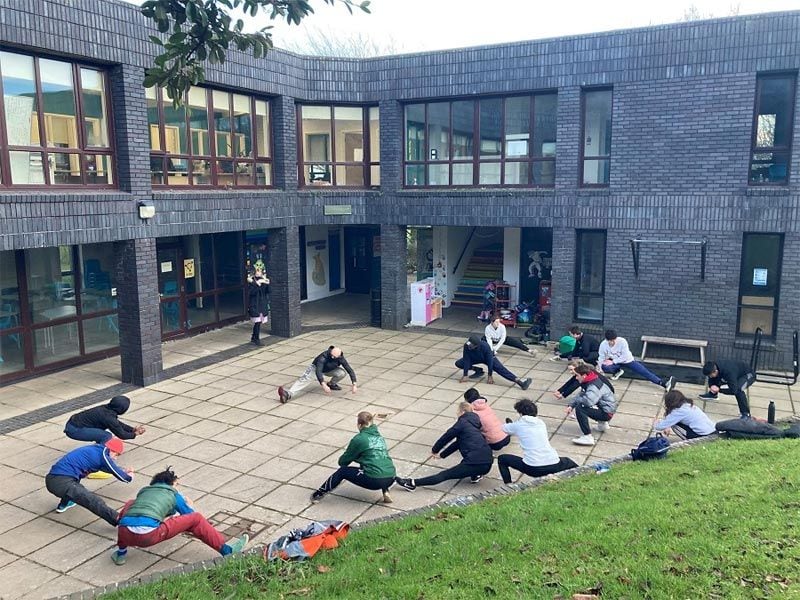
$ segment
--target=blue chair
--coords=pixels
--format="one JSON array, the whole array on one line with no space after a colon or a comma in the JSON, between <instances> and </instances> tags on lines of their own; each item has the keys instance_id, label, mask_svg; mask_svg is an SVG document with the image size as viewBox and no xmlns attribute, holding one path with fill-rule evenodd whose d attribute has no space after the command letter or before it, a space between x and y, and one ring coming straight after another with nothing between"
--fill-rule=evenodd
<instances>
[{"instance_id":1,"label":"blue chair","mask_svg":"<svg viewBox=\"0 0 800 600\"><path fill-rule=\"evenodd\" d=\"M2 305L1 309L4 316L0 316L0 331L17 327L18 325L18 317L13 309L12 304L7 303ZM17 333L7 336L16 343L19 349L21 346L20 334Z\"/></svg>"},{"instance_id":2,"label":"blue chair","mask_svg":"<svg viewBox=\"0 0 800 600\"><path fill-rule=\"evenodd\" d=\"M169 329L176 329L179 327L180 315L179 305L177 301L170 301L162 304L162 307ZM173 296L178 294L178 287L176 281L168 281L164 283L163 290L163 296Z\"/></svg>"}]
</instances>

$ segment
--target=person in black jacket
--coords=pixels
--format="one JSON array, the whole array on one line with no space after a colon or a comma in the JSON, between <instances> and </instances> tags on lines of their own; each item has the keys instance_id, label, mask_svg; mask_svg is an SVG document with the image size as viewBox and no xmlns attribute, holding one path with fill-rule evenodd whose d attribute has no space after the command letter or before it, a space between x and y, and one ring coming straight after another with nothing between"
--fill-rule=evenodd
<instances>
[{"instance_id":1,"label":"person in black jacket","mask_svg":"<svg viewBox=\"0 0 800 600\"><path fill-rule=\"evenodd\" d=\"M455 366L462 370L461 384L470 379L481 379L484 374L484 369L476 365L483 364L487 366L488 374L487 383L494 384L493 373L497 372L502 377L518 385L522 390L527 390L532 382L532 378L521 379L507 369L495 355L488 343L477 336L471 336L463 346L462 358L455 362ZM473 374L468 376L468 370L473 370Z\"/></svg>"},{"instance_id":2,"label":"person in black jacket","mask_svg":"<svg viewBox=\"0 0 800 600\"><path fill-rule=\"evenodd\" d=\"M265 277L261 268L256 267L253 273L247 277L248 287L248 314L253 324L251 343L258 346L264 346L260 339L260 330L262 323L268 322L269 306L269 286L270 280Z\"/></svg>"},{"instance_id":3,"label":"person in black jacket","mask_svg":"<svg viewBox=\"0 0 800 600\"><path fill-rule=\"evenodd\" d=\"M600 343L595 337L586 334L577 326L572 326L569 330L569 335L575 339L575 346L571 352L564 354L557 354L550 358L555 361L562 359L582 359L586 364L596 365L599 355L599 349Z\"/></svg>"},{"instance_id":4,"label":"person in black jacket","mask_svg":"<svg viewBox=\"0 0 800 600\"><path fill-rule=\"evenodd\" d=\"M134 439L138 435L144 434L145 430L143 426L132 426L120 421L118 417L126 412L130 405L130 399L125 396L114 396L107 405L99 406L79 412L71 416L67 422L64 431L68 438L80 441L104 444L114 436L124 440Z\"/></svg>"},{"instance_id":5,"label":"person in black jacket","mask_svg":"<svg viewBox=\"0 0 800 600\"><path fill-rule=\"evenodd\" d=\"M703 368L703 373L708 379L709 392L700 394L699 398L703 400L716 400L719 393L735 396L738 406L741 418L745 419L750 418L749 402L746 391L756 380L756 375L747 364L741 361L729 360L707 361Z\"/></svg>"},{"instance_id":6,"label":"person in black jacket","mask_svg":"<svg viewBox=\"0 0 800 600\"><path fill-rule=\"evenodd\" d=\"M558 399L563 399L568 397L580 387L580 385L575 376L575 368L583 364L589 364L580 358L571 360L568 366L568 370L571 374L571 377L557 390L552 393ZM602 373L598 371L598 376L601 381L611 389L612 393L615 392L613 385L609 379Z\"/></svg>"},{"instance_id":7,"label":"person in black jacket","mask_svg":"<svg viewBox=\"0 0 800 600\"><path fill-rule=\"evenodd\" d=\"M297 381L290 386L288 390L282 385L278 389L279 401L284 404L307 389L311 385L315 378L325 393L328 394L332 391L338 391L342 389L337 383L349 374L352 386L351 390L354 395L357 391L357 381L356 374L345 358L342 349L332 345L324 352L318 355ZM325 382L325 374L331 378L329 382Z\"/></svg>"},{"instance_id":8,"label":"person in black jacket","mask_svg":"<svg viewBox=\"0 0 800 600\"><path fill-rule=\"evenodd\" d=\"M414 491L417 486L428 486L435 485L444 481L470 477L472 483L477 483L491 468L493 461L492 451L481 431L481 422L478 416L474 414L472 405L468 402L460 402L458 410L458 418L455 424L445 432L433 446L431 458L436 459L445 458L457 450L462 454L462 461L457 465L431 476L417 479L411 478L395 478L395 482L409 491Z\"/></svg>"}]
</instances>

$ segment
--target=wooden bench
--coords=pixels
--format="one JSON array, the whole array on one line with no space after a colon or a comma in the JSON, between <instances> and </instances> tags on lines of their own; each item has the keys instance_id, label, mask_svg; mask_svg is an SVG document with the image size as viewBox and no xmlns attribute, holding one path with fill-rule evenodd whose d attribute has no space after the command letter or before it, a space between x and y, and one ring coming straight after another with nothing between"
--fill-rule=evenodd
<instances>
[{"instance_id":1,"label":"wooden bench","mask_svg":"<svg viewBox=\"0 0 800 600\"><path fill-rule=\"evenodd\" d=\"M643 362L646 358L648 343L663 345L698 349L700 353L700 360L699 365L702 367L705 363L705 350L709 343L704 340L698 340L650 336L642 336L641 340L643 344L641 356ZM650 362L655 362L672 364L684 366L696 366L697 363L688 363L682 361L651 359Z\"/></svg>"}]
</instances>

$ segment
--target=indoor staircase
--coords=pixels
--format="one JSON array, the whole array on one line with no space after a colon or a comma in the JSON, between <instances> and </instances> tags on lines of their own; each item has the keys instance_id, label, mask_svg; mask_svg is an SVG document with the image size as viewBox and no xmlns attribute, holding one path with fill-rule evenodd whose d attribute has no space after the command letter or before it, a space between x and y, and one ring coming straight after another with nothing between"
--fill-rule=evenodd
<instances>
[{"instance_id":1,"label":"indoor staircase","mask_svg":"<svg viewBox=\"0 0 800 600\"><path fill-rule=\"evenodd\" d=\"M477 313L481 311L483 304L483 297L484 287L488 281L501 280L503 275L503 249L500 243L475 249L470 259L466 269L452 301L450 306L456 306L473 308Z\"/></svg>"}]
</instances>

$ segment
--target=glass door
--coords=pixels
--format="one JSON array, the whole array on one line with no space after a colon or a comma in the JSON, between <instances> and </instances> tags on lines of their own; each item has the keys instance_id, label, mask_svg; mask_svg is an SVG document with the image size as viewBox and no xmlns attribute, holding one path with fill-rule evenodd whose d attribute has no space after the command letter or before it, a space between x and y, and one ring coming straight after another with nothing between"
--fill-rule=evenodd
<instances>
[{"instance_id":1,"label":"glass door","mask_svg":"<svg viewBox=\"0 0 800 600\"><path fill-rule=\"evenodd\" d=\"M185 290L184 285L182 251L180 246L170 245L157 248L158 274L158 284L160 300L160 307L162 334L162 338L176 337L186 331L187 327L184 294Z\"/></svg>"}]
</instances>

